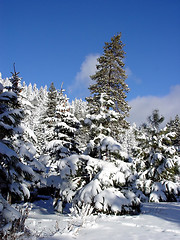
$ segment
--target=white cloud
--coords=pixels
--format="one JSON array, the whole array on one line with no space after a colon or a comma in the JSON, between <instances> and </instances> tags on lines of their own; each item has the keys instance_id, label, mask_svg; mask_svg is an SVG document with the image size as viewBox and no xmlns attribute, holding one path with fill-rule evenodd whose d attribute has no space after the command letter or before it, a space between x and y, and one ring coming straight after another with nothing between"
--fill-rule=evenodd
<instances>
[{"instance_id":1,"label":"white cloud","mask_svg":"<svg viewBox=\"0 0 180 240\"><path fill-rule=\"evenodd\" d=\"M126 66L125 71L129 78L130 77L133 75L131 68L130 70L130 67L127 67Z\"/></svg>"},{"instance_id":2,"label":"white cloud","mask_svg":"<svg viewBox=\"0 0 180 240\"><path fill-rule=\"evenodd\" d=\"M87 56L86 56L84 61L81 65L80 70L76 75L74 83L69 87L69 92L77 92L78 97L83 97L88 96L88 88L92 81L90 77L92 75L96 72L97 59L99 56L99 54L91 54Z\"/></svg>"},{"instance_id":3,"label":"white cloud","mask_svg":"<svg viewBox=\"0 0 180 240\"><path fill-rule=\"evenodd\" d=\"M90 75L94 74L96 70L97 60L97 58L100 56L97 54L93 55L93 54L86 56L85 60L82 64L80 70L81 71L77 73L76 78L76 82L81 83L83 82L84 83L89 85L90 81L91 81L90 76Z\"/></svg>"},{"instance_id":4,"label":"white cloud","mask_svg":"<svg viewBox=\"0 0 180 240\"><path fill-rule=\"evenodd\" d=\"M137 84L139 84L143 81L133 73L130 67L127 66L125 69L125 71L128 77L128 80L131 80Z\"/></svg>"},{"instance_id":5,"label":"white cloud","mask_svg":"<svg viewBox=\"0 0 180 240\"><path fill-rule=\"evenodd\" d=\"M132 108L130 111L130 116L128 120L132 123L133 122L134 122L138 125L143 124L141 123L147 122L147 117L151 114L154 109L158 109L161 115L162 114L165 118L165 122L169 121L170 119L175 117L176 114L180 115L180 85L176 85L176 86L171 87L170 91L168 95L162 97L150 96L138 97L130 101L129 100L129 104Z\"/></svg>"}]
</instances>

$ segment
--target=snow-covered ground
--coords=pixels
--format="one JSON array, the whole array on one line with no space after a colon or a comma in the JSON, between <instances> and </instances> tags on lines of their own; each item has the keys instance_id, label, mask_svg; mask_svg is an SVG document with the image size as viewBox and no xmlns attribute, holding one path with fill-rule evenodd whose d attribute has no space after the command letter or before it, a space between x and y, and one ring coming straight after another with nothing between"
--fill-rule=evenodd
<instances>
[{"instance_id":1,"label":"snow-covered ground","mask_svg":"<svg viewBox=\"0 0 180 240\"><path fill-rule=\"evenodd\" d=\"M109 216L105 215L82 217L75 217L64 215L54 213L52 206L52 199L48 200L41 200L34 203L30 212L29 217L26 221L26 225L34 236L30 239L37 240L75 240L73 239L82 240L110 240L145 240L143 239L150 240L158 239L165 240L180 240L180 203L147 203L142 206L142 211L140 215L128 216Z\"/></svg>"}]
</instances>

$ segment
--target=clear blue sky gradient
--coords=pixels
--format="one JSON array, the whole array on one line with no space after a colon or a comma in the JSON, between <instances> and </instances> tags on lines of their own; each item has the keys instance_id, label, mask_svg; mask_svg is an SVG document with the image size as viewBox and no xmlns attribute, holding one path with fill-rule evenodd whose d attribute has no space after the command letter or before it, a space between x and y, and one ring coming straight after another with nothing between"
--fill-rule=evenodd
<instances>
[{"instance_id":1,"label":"clear blue sky gradient","mask_svg":"<svg viewBox=\"0 0 180 240\"><path fill-rule=\"evenodd\" d=\"M0 28L1 32L0 43L0 71L4 77L9 77L15 61L17 70L20 71L20 75L27 84L36 82L38 87L46 85L49 87L52 80L59 89L63 81L65 90L75 81L76 75L80 70L81 65L87 55L92 54L103 53L104 42L109 41L112 36L118 32L122 32L122 40L125 45L126 56L125 65L133 72L128 77L127 82L131 90L128 94L128 101L138 96L145 96L149 95L162 96L167 94L171 86L180 84L180 0L89 0L0 0ZM77 92L72 92L69 98L79 97Z\"/></svg>"}]
</instances>

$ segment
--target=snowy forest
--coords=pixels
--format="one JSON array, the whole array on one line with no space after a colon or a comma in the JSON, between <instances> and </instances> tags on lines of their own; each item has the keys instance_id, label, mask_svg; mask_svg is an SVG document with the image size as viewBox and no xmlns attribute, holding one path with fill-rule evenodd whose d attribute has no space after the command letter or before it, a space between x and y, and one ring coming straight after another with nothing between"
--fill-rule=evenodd
<instances>
[{"instance_id":1,"label":"snowy forest","mask_svg":"<svg viewBox=\"0 0 180 240\"><path fill-rule=\"evenodd\" d=\"M115 215L132 215L141 213L141 204L145 202L180 202L180 119L178 115L174 118L169 119L165 127L161 128L164 118L157 108L150 112L146 122L140 126L130 124L127 120L130 108L126 99L129 89L126 83L126 76L124 60L125 54L123 49L124 45L121 40L121 34L116 34L110 41L105 43L103 53L98 59L97 71L91 78L95 84L89 86L90 94L85 101L78 99L70 101L63 88L63 83L59 82L59 89L56 89L52 81L49 88L45 87L37 88L36 84L27 84L22 79L20 73L16 71L15 65L10 78L3 78L0 74L0 238L5 239L13 239L16 234L25 232L25 222L28 217L28 211L20 209L24 204L31 203L37 200L49 197L53 198L52 206L57 213L76 215L94 215L98 214Z\"/></svg>"}]
</instances>

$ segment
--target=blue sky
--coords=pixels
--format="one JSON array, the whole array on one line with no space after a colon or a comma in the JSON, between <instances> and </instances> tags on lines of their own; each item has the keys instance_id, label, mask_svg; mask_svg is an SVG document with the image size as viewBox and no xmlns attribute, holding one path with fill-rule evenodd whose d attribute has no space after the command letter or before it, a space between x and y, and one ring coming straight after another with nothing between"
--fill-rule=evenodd
<instances>
[{"instance_id":1,"label":"blue sky","mask_svg":"<svg viewBox=\"0 0 180 240\"><path fill-rule=\"evenodd\" d=\"M136 106L138 101L139 106L146 108L142 103L151 101L151 97L156 98L160 101L174 94L180 95L179 85L180 81L180 0L174 0L75 0L0 0L0 27L1 31L0 46L1 51L0 56L0 71L4 77L9 77L15 61L17 71L20 71L20 75L27 84L32 83L36 83L38 87L46 85L49 87L52 80L55 84L56 88L60 88L62 82L64 82L64 87L68 96L72 99L76 97L83 98L89 95L87 88L90 82L88 76L95 71L96 58L103 53L104 42L110 41L111 37L118 32L122 32L122 40L125 45L126 56L125 63L126 69L129 76L127 82L131 90L128 94L127 98L132 106ZM167 114L169 118L175 112L180 113L178 105L172 112ZM148 109L149 111L159 105L156 102ZM159 108L161 109L164 102L162 101ZM163 114L167 115L164 109Z\"/></svg>"}]
</instances>

